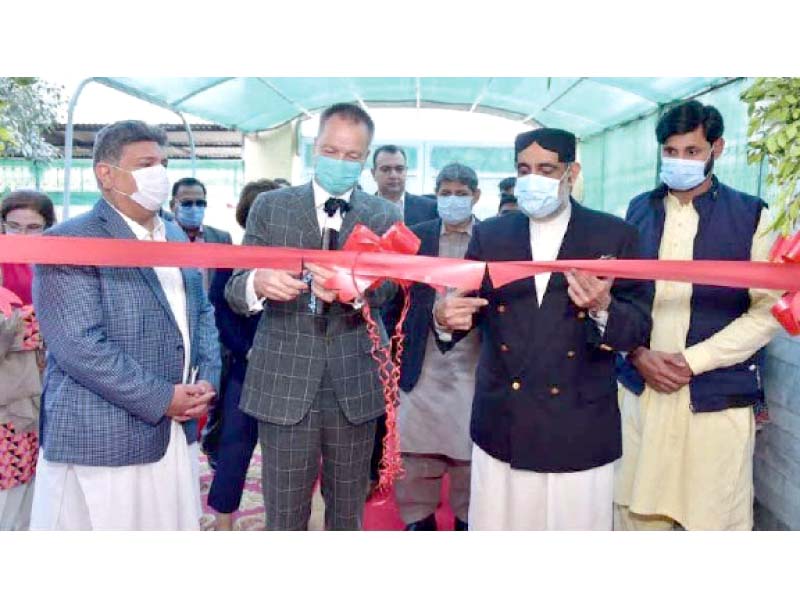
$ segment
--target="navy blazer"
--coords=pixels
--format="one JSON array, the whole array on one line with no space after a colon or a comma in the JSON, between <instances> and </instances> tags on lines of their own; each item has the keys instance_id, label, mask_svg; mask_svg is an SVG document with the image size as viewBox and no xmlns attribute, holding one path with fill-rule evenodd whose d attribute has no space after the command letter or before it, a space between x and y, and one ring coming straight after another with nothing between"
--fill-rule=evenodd
<instances>
[{"instance_id":1,"label":"navy blazer","mask_svg":"<svg viewBox=\"0 0 800 600\"><path fill-rule=\"evenodd\" d=\"M628 351L648 342L651 322L643 283L629 280L615 280L605 336L601 336L595 322L569 299L565 275L553 273L540 308L533 276L496 289L485 275L479 294L490 302L475 316L482 335L470 431L473 441L487 453L515 468L544 472L568 472L585 470L609 463L621 456L621 433L613 350ZM605 256L636 259L639 247L637 230L619 218L581 206L573 201L571 218L557 258L596 259ZM528 217L523 212L510 212L475 225L466 258L484 261L532 260ZM455 341L464 338L463 332L453 336Z\"/></svg>"},{"instance_id":2,"label":"navy blazer","mask_svg":"<svg viewBox=\"0 0 800 600\"><path fill-rule=\"evenodd\" d=\"M436 296L436 290L427 284L415 283L410 287L410 305L403 328L405 339L401 365L400 388L407 393L414 388L420 376L424 362L428 337L433 331L432 311ZM416 225L410 229L420 238L421 244L417 255L438 256L442 222L439 218ZM402 293L398 293L390 305L385 321L393 327L399 319L404 299Z\"/></svg>"},{"instance_id":3,"label":"navy blazer","mask_svg":"<svg viewBox=\"0 0 800 600\"><path fill-rule=\"evenodd\" d=\"M164 415L172 400L174 385L182 382L184 366L184 342L157 276L153 268L36 265L33 291L35 308L48 353L43 389L41 428L44 454L49 461L94 466L121 466L160 461L167 449L172 420ZM207 300L199 269L182 268L191 347L190 365L199 367L198 377L219 388L220 352L212 305ZM45 235L127 239L136 239L124 219L102 198L90 212L68 220L47 231ZM174 222L164 221L168 241L188 241L183 231ZM197 421L183 424L189 442L197 441Z\"/></svg>"},{"instance_id":4,"label":"navy blazer","mask_svg":"<svg viewBox=\"0 0 800 600\"><path fill-rule=\"evenodd\" d=\"M432 199L407 193L405 197L404 206L404 214L403 216L404 224L409 227L438 218L437 203Z\"/></svg>"},{"instance_id":5,"label":"navy blazer","mask_svg":"<svg viewBox=\"0 0 800 600\"><path fill-rule=\"evenodd\" d=\"M251 316L243 316L236 313L229 306L224 296L225 288L233 272L233 269L218 269L210 286L209 299L215 310L215 318L222 345L230 351L235 361L246 361L247 355L251 348L262 313L257 313Z\"/></svg>"}]
</instances>

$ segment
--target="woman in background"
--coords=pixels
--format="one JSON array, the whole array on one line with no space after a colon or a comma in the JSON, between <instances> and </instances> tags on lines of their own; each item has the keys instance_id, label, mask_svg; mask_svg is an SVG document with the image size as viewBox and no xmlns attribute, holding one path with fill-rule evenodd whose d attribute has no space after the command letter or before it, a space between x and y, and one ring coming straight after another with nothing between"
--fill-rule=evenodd
<instances>
[{"instance_id":1,"label":"woman in background","mask_svg":"<svg viewBox=\"0 0 800 600\"><path fill-rule=\"evenodd\" d=\"M32 266L25 264L0 264L0 338L0 530L26 530L29 524L38 447L38 423L44 351L32 305ZM33 191L19 190L5 195L0 206L0 221L4 235L40 235L56 221L52 202L46 195ZM2 300L8 303L4 313Z\"/></svg>"},{"instance_id":2,"label":"woman in background","mask_svg":"<svg viewBox=\"0 0 800 600\"><path fill-rule=\"evenodd\" d=\"M241 501L247 471L258 437L257 421L240 410L239 405L250 350L261 313L248 317L240 316L231 310L224 297L225 287L232 273L231 269L217 269L209 293L209 298L215 309L215 316L221 343L228 351L229 360L223 372L219 405L214 408L219 428L219 438L215 452L215 471L208 498L208 506L217 511L216 530L231 530L233 526L232 513L237 510ZM277 184L267 178L246 184L242 190L236 210L237 223L244 229L251 206L259 193L280 188Z\"/></svg>"}]
</instances>

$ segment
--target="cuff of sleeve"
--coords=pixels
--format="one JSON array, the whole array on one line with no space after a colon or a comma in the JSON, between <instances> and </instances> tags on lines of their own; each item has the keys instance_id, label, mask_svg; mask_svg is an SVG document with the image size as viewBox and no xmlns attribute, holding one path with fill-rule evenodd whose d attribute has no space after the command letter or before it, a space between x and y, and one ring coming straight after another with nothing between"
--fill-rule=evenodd
<instances>
[{"instance_id":1,"label":"cuff of sleeve","mask_svg":"<svg viewBox=\"0 0 800 600\"><path fill-rule=\"evenodd\" d=\"M252 270L248 275L246 283L246 287L245 291L248 310L253 313L263 310L264 300L257 297L254 285L254 280L256 271Z\"/></svg>"},{"instance_id":2,"label":"cuff of sleeve","mask_svg":"<svg viewBox=\"0 0 800 600\"><path fill-rule=\"evenodd\" d=\"M604 337L607 326L609 315L608 310L603 310L593 311L592 309L589 313L590 318L594 321L598 328L602 337Z\"/></svg>"},{"instance_id":3,"label":"cuff of sleeve","mask_svg":"<svg viewBox=\"0 0 800 600\"><path fill-rule=\"evenodd\" d=\"M435 308L434 309L432 320L434 331L438 339L443 342L452 342L452 332L449 331L442 327L436 319Z\"/></svg>"},{"instance_id":4,"label":"cuff of sleeve","mask_svg":"<svg viewBox=\"0 0 800 600\"><path fill-rule=\"evenodd\" d=\"M684 357L690 368L695 375L699 375L714 368L713 357L709 351L701 344L697 344L683 351Z\"/></svg>"},{"instance_id":5,"label":"cuff of sleeve","mask_svg":"<svg viewBox=\"0 0 800 600\"><path fill-rule=\"evenodd\" d=\"M154 425L158 423L162 418L166 417L166 413L172 401L174 393L174 385L166 381L162 381L158 392L154 396L154 410L152 414L142 415L145 420Z\"/></svg>"}]
</instances>

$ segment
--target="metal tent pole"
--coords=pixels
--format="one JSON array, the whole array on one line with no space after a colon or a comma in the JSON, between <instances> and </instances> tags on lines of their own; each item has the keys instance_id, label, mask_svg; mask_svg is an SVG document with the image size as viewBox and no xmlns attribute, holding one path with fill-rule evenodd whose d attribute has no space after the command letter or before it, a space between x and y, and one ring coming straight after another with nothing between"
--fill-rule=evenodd
<instances>
[{"instance_id":1,"label":"metal tent pole","mask_svg":"<svg viewBox=\"0 0 800 600\"><path fill-rule=\"evenodd\" d=\"M73 130L74 124L73 120L75 107L82 91L86 85L94 80L94 78L87 78L80 82L70 100L68 107L67 125L65 132L65 139L64 148L65 152L64 161L64 188L62 204L62 220L66 220L69 216L70 202L70 196L71 172L73 153Z\"/></svg>"},{"instance_id":2,"label":"metal tent pole","mask_svg":"<svg viewBox=\"0 0 800 600\"><path fill-rule=\"evenodd\" d=\"M196 174L196 151L195 142L192 129L190 125L182 113L174 109L172 109L181 119L188 135L190 147L191 164L192 176L194 177Z\"/></svg>"}]
</instances>

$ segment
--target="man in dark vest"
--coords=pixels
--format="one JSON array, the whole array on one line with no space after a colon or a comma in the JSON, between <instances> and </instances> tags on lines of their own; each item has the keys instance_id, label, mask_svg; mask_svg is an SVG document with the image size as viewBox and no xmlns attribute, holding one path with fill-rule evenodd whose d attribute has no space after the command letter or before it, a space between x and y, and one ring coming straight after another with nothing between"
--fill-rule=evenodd
<instances>
[{"instance_id":1,"label":"man in dark vest","mask_svg":"<svg viewBox=\"0 0 800 600\"><path fill-rule=\"evenodd\" d=\"M623 458L618 467L615 495L617 529L671 529L677 525L689 530L750 530L753 523L753 488L752 469L755 429L752 406L763 398L762 376L763 348L780 328L769 312L779 293L660 281L649 284L653 327L649 343L629 353L620 370L623 429ZM655 131L662 152L661 186L631 200L626 220L638 229L642 258L672 260L767 260L770 246L765 202L724 185L713 174L713 166L724 150L723 118L717 109L691 100L674 107L662 116Z\"/></svg>"},{"instance_id":2,"label":"man in dark vest","mask_svg":"<svg viewBox=\"0 0 800 600\"><path fill-rule=\"evenodd\" d=\"M614 352L632 350L647 341L650 325L644 285L640 282L602 279L578 271L569 273L544 273L497 288L485 276L477 299L458 292L435 303L434 324L442 340L454 329L453 342L458 342L475 324L481 331L481 341L470 427L472 442L469 528L481 530L612 530L614 466L622 451ZM576 137L565 130L544 128L520 134L515 141L517 180L515 192L520 210L474 224L466 258L484 261L545 261L563 259L637 258L639 242L636 230L618 218L580 206L570 195L581 166L576 161Z\"/></svg>"}]
</instances>

